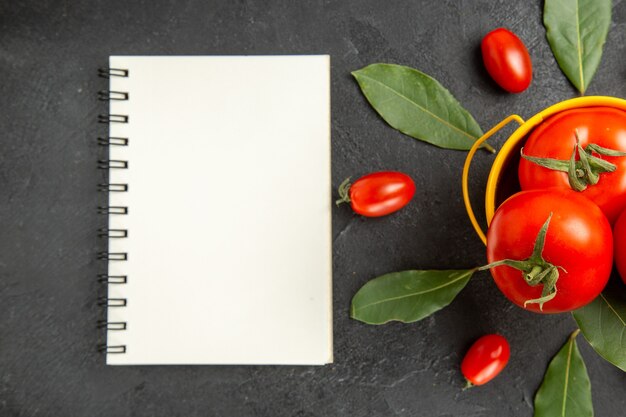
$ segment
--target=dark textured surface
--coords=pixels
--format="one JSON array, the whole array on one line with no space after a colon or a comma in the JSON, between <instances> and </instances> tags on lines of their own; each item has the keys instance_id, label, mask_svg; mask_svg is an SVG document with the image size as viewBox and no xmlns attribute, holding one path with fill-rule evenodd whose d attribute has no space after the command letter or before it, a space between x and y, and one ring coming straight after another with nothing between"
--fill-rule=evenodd
<instances>
[{"instance_id":1,"label":"dark textured surface","mask_svg":"<svg viewBox=\"0 0 626 417\"><path fill-rule=\"evenodd\" d=\"M532 416L532 399L548 362L576 326L569 315L538 316L513 307L498 292L487 273L477 274L451 306L416 324L372 327L348 319L349 299L364 282L382 273L411 268L462 268L484 263L484 248L473 232L462 207L460 180L464 152L446 151L410 139L388 127L369 107L349 73L372 62L395 62L415 67L439 79L475 117L485 130L512 112L528 117L551 104L576 95L554 62L541 21L542 1L375 1L101 1L1 1L0 5L0 132L0 416ZM94 213L103 197L94 190L101 174L94 168L100 152L94 139L103 129L94 120L103 106L95 100L95 93L107 84L96 76L97 67L106 66L108 54L275 54L328 53L332 60L332 117L333 187L346 177L383 169L403 170L415 178L419 189L413 202L398 214L379 219L365 219L352 215L346 206L334 209L334 304L335 364L324 367L265 367L203 366L107 367L94 347L103 337L95 325L99 316L96 252L104 248L95 235L103 220ZM535 79L529 90L518 96L500 92L482 69L478 46L483 34L498 26L506 26L523 38L533 58ZM464 352L475 338L487 332L502 332L512 343L512 360L502 375L490 385L466 391L458 366ZM613 22L601 65L587 93L626 97L626 4L615 0ZM626 408L626 375L597 356L580 337L581 350L590 372L596 416L620 416ZM478 204L492 157L480 153L472 172L471 186Z\"/></svg>"}]
</instances>

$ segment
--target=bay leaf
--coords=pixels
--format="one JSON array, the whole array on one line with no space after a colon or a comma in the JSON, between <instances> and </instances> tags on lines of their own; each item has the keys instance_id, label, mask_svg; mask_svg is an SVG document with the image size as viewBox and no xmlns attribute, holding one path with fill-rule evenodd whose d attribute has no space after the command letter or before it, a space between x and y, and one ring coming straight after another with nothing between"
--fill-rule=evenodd
<instances>
[{"instance_id":1,"label":"bay leaf","mask_svg":"<svg viewBox=\"0 0 626 417\"><path fill-rule=\"evenodd\" d=\"M626 372L626 290L621 282L614 280L596 299L589 304L573 312L574 317L583 335L597 353L606 360Z\"/></svg>"},{"instance_id":2,"label":"bay leaf","mask_svg":"<svg viewBox=\"0 0 626 417\"><path fill-rule=\"evenodd\" d=\"M470 270L412 270L390 273L373 279L366 283L353 297L351 307L351 318L370 324L383 324L393 320L407 323L418 321L447 306L465 286L476 269Z\"/></svg>"},{"instance_id":3,"label":"bay leaf","mask_svg":"<svg viewBox=\"0 0 626 417\"><path fill-rule=\"evenodd\" d=\"M593 417L593 410L591 392L591 386L585 364L577 346L576 337L579 331L577 330L570 336L568 340L551 361L546 372L542 383L535 396L534 407L534 417Z\"/></svg>"},{"instance_id":4,"label":"bay leaf","mask_svg":"<svg viewBox=\"0 0 626 417\"><path fill-rule=\"evenodd\" d=\"M580 92L584 94L594 75L600 63L604 45L611 22L612 0L545 0L543 19L548 41L559 66L570 81Z\"/></svg>"},{"instance_id":5,"label":"bay leaf","mask_svg":"<svg viewBox=\"0 0 626 417\"><path fill-rule=\"evenodd\" d=\"M481 128L468 111L464 109L448 90L433 78L413 68L393 64L379 63L370 65L352 73L370 104L389 125L409 136L443 148L462 150L468 150L476 140L483 135ZM484 147L493 150L490 146Z\"/></svg>"}]
</instances>

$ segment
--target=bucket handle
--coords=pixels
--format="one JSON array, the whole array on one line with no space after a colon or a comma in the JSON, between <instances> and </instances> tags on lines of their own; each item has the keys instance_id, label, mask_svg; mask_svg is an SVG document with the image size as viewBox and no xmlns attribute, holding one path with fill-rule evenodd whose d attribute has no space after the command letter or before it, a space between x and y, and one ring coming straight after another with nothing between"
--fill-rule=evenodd
<instances>
[{"instance_id":1,"label":"bucket handle","mask_svg":"<svg viewBox=\"0 0 626 417\"><path fill-rule=\"evenodd\" d=\"M518 115L510 115L495 126L474 142L473 146L470 148L464 164L462 176L462 189L464 202L467 213L474 229L485 246L487 241L485 233L479 225L472 208L469 196L468 182L469 170L472 160L480 145L505 126L512 121L514 121L521 125L526 122Z\"/></svg>"}]
</instances>

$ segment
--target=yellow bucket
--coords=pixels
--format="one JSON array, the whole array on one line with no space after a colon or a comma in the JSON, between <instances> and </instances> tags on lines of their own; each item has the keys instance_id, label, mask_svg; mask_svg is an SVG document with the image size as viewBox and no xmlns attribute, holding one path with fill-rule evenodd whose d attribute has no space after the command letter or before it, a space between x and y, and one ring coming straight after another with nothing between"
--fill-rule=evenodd
<instances>
[{"instance_id":1,"label":"yellow bucket","mask_svg":"<svg viewBox=\"0 0 626 417\"><path fill-rule=\"evenodd\" d=\"M626 100L605 96L591 96L576 98L560 102L545 109L526 121L517 115L511 115L500 122L476 141L468 153L463 169L462 182L463 196L467 213L474 228L480 239L486 244L486 236L476 218L469 199L468 176L471 162L480 145L510 122L515 121L521 126L507 139L497 155L490 171L487 182L485 200L485 208L487 225L490 224L497 206L515 191L511 184L516 184L517 178L516 163L519 159L520 151L524 141L530 131L549 117L563 111L577 108L598 106L611 107L626 111Z\"/></svg>"}]
</instances>

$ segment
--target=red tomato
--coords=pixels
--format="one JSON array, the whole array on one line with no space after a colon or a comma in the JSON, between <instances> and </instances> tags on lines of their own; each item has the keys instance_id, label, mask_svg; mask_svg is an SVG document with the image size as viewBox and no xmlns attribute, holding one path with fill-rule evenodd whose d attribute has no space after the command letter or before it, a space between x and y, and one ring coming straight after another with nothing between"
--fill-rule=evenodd
<instances>
[{"instance_id":1,"label":"red tomato","mask_svg":"<svg viewBox=\"0 0 626 417\"><path fill-rule=\"evenodd\" d=\"M613 228L614 246L614 258L617 269L624 283L626 283L626 210L624 210L618 218Z\"/></svg>"},{"instance_id":2,"label":"red tomato","mask_svg":"<svg viewBox=\"0 0 626 417\"><path fill-rule=\"evenodd\" d=\"M551 117L539 125L528 138L523 149L524 156L558 159L568 161L576 144L576 131L582 148L591 143L617 151L626 151L626 112L608 107L589 107L563 111ZM615 165L617 169L613 172L601 173L597 184L588 186L582 193L600 207L612 224L620 213L626 208L626 157L617 157L594 155ZM543 167L522 158L520 162L518 172L521 188L525 190L551 187L570 188L567 172L558 171Z\"/></svg>"},{"instance_id":3,"label":"red tomato","mask_svg":"<svg viewBox=\"0 0 626 417\"><path fill-rule=\"evenodd\" d=\"M534 312L555 313L569 311L583 306L592 301L604 288L611 273L613 258L613 239L610 226L606 218L598 207L579 193L564 189L521 191L508 199L497 209L490 225L487 236L487 256L489 263L506 259L522 261L531 257L539 233L546 220L551 216L545 237L545 244L540 254L546 264L534 272L535 277L549 265L557 267L556 296L542 305L536 302L526 303L530 300L536 300L543 296L542 291L548 281L543 280L532 287L525 279L526 275L520 270L507 265L495 266L490 269L496 284L506 297L518 306Z\"/></svg>"},{"instance_id":4,"label":"red tomato","mask_svg":"<svg viewBox=\"0 0 626 417\"><path fill-rule=\"evenodd\" d=\"M483 39L481 43L481 47L484 65L492 78L505 90L511 93L518 93L527 89L531 82L532 78L532 63L528 51L522 41L512 32L503 28L499 28L487 34Z\"/></svg>"},{"instance_id":5,"label":"red tomato","mask_svg":"<svg viewBox=\"0 0 626 417\"><path fill-rule=\"evenodd\" d=\"M482 385L488 382L494 378L501 372L508 362L510 355L510 349L509 344L504 337L496 334L490 334L481 337L475 341L466 354L461 364L461 370L466 379L473 385Z\"/></svg>"},{"instance_id":6,"label":"red tomato","mask_svg":"<svg viewBox=\"0 0 626 417\"><path fill-rule=\"evenodd\" d=\"M347 179L339 188L339 192L341 199L337 201L337 205L343 202L350 202L352 209L357 213L369 217L378 217L386 215L396 211L407 205L412 198L415 192L415 185L412 179L408 175L398 172L378 172L369 174L360 178L351 185Z\"/></svg>"}]
</instances>

